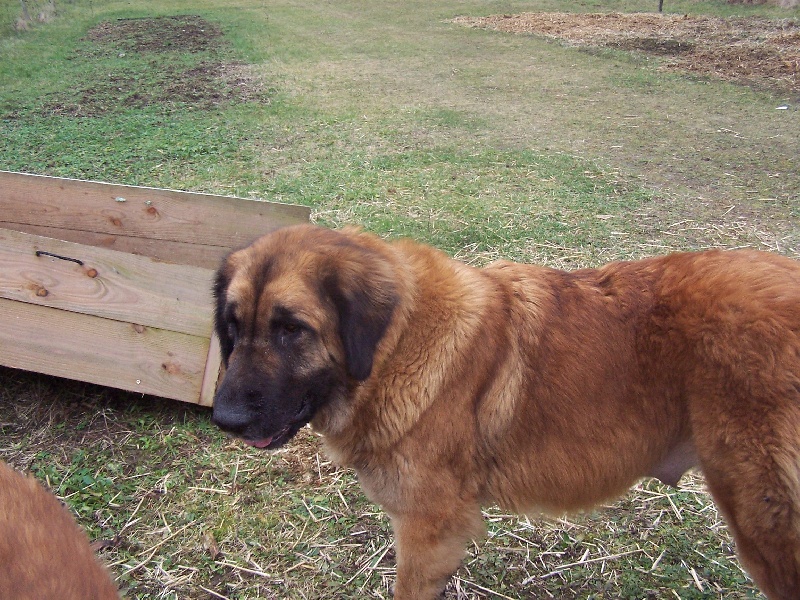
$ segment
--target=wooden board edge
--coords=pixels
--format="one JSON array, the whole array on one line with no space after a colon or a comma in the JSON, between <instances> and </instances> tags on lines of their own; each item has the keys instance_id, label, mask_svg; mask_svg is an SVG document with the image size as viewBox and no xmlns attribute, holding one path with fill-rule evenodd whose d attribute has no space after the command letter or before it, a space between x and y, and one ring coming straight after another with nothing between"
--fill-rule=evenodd
<instances>
[{"instance_id":1,"label":"wooden board edge","mask_svg":"<svg viewBox=\"0 0 800 600\"><path fill-rule=\"evenodd\" d=\"M220 344L219 340L216 334L212 334L210 341L208 354L201 386L198 405L211 407L218 384L221 378L222 368L222 360Z\"/></svg>"}]
</instances>

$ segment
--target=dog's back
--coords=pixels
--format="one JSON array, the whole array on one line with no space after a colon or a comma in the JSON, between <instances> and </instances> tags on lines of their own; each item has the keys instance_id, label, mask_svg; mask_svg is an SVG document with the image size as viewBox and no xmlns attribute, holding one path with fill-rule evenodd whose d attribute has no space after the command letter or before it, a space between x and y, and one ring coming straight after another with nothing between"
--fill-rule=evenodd
<instances>
[{"instance_id":1,"label":"dog's back","mask_svg":"<svg viewBox=\"0 0 800 600\"><path fill-rule=\"evenodd\" d=\"M698 465L735 538L740 559L769 599L800 599L800 263L771 253L742 250L678 254L566 273L504 262L490 269L494 276L513 283L514 297L531 309L517 312L527 318L511 325L522 342L536 353L535 374L519 396L524 400L496 444L525 455L536 468L522 470L517 463L499 475L496 487L514 485L510 505L519 497L541 499L553 507L580 508L580 502L594 503L620 491L635 479L648 474L674 484L686 469ZM545 323L532 331L538 336L526 335L525 323ZM497 418L485 421L495 428Z\"/></svg>"},{"instance_id":2,"label":"dog's back","mask_svg":"<svg viewBox=\"0 0 800 600\"><path fill-rule=\"evenodd\" d=\"M0 598L18 600L115 600L119 598L116 588L109 575L96 559L85 534L72 519L67 510L32 477L19 474L0 461Z\"/></svg>"}]
</instances>

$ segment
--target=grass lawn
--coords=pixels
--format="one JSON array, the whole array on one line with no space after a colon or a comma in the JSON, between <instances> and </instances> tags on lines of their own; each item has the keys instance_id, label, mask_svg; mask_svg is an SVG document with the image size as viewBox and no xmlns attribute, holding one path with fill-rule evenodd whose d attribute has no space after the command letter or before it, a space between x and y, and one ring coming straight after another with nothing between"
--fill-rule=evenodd
<instances>
[{"instance_id":1,"label":"grass lawn","mask_svg":"<svg viewBox=\"0 0 800 600\"><path fill-rule=\"evenodd\" d=\"M278 0L112 1L26 2L34 22L20 30L21 3L0 0L0 169L251 197L308 205L316 222L330 227L354 222L387 237L412 236L478 266L500 257L570 268L682 249L751 246L800 258L800 88L797 80L739 82L673 68L662 44L603 45L464 26L454 18L572 10L577 13L656 11L657 0L586 0L570 5L552 0L409 0L401 2ZM92 539L108 541L101 553L129 599L389 598L395 570L387 517L365 499L352 473L328 462L313 434L305 430L284 450L267 455L228 439L211 425L207 409L0 368L0 458L39 477L69 505ZM704 490L702 475L689 473L675 490L647 480L615 504L563 518L517 518L487 506L488 537L475 543L447 591L447 598L761 598L737 564L730 536ZM780 33L800 18L797 8L709 1L665 0L667 14L769 20Z\"/></svg>"}]
</instances>

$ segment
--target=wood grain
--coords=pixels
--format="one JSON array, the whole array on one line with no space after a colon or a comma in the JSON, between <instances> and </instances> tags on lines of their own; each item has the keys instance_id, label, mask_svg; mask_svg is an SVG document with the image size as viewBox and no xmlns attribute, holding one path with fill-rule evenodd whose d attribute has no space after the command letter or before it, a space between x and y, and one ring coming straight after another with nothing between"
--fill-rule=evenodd
<instances>
[{"instance_id":1,"label":"wood grain","mask_svg":"<svg viewBox=\"0 0 800 600\"><path fill-rule=\"evenodd\" d=\"M90 232L231 248L244 246L260 235L286 225L308 221L310 210L306 207L199 193L120 185L0 171L0 226L16 229L12 224L44 225L60 229Z\"/></svg>"},{"instance_id":2,"label":"wood grain","mask_svg":"<svg viewBox=\"0 0 800 600\"><path fill-rule=\"evenodd\" d=\"M284 226L309 221L310 209L303 207L215 195L57 178L0 171L0 323L0 364L210 406L220 373L220 349L212 334L212 272L230 250L243 247L261 235Z\"/></svg>"},{"instance_id":3,"label":"wood grain","mask_svg":"<svg viewBox=\"0 0 800 600\"><path fill-rule=\"evenodd\" d=\"M210 338L211 331L213 271L192 266L163 263L150 258L32 235L0 228L0 297L43 306L81 313ZM37 251L51 253L65 258L58 258L48 255L37 256ZM82 265L67 259L81 260Z\"/></svg>"},{"instance_id":4,"label":"wood grain","mask_svg":"<svg viewBox=\"0 0 800 600\"><path fill-rule=\"evenodd\" d=\"M187 335L6 299L0 299L0 364L7 366L173 399L197 403L209 348L209 338Z\"/></svg>"},{"instance_id":5,"label":"wood grain","mask_svg":"<svg viewBox=\"0 0 800 600\"><path fill-rule=\"evenodd\" d=\"M36 235L115 250L154 258L160 261L195 266L215 270L232 248L203 244L192 244L167 240L152 239L57 228L40 225L0 223L15 230Z\"/></svg>"},{"instance_id":6,"label":"wood grain","mask_svg":"<svg viewBox=\"0 0 800 600\"><path fill-rule=\"evenodd\" d=\"M201 406L213 406L213 399L218 384L221 380L222 370L222 358L220 345L218 337L214 334L211 338L207 357L198 402Z\"/></svg>"}]
</instances>

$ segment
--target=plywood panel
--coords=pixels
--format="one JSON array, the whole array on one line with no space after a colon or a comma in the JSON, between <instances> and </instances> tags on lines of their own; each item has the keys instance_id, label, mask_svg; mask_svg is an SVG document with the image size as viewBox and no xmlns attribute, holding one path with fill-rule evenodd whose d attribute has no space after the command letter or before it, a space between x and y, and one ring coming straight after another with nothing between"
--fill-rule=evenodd
<instances>
[{"instance_id":1,"label":"plywood panel","mask_svg":"<svg viewBox=\"0 0 800 600\"><path fill-rule=\"evenodd\" d=\"M210 339L177 333L0 298L0 364L17 368L190 402L198 402Z\"/></svg>"},{"instance_id":2,"label":"plywood panel","mask_svg":"<svg viewBox=\"0 0 800 600\"><path fill-rule=\"evenodd\" d=\"M27 234L0 228L0 297L58 309L104 317L209 338L211 334L212 294L213 271L192 266L162 263L151 258ZM64 335L54 329L50 335Z\"/></svg>"}]
</instances>

